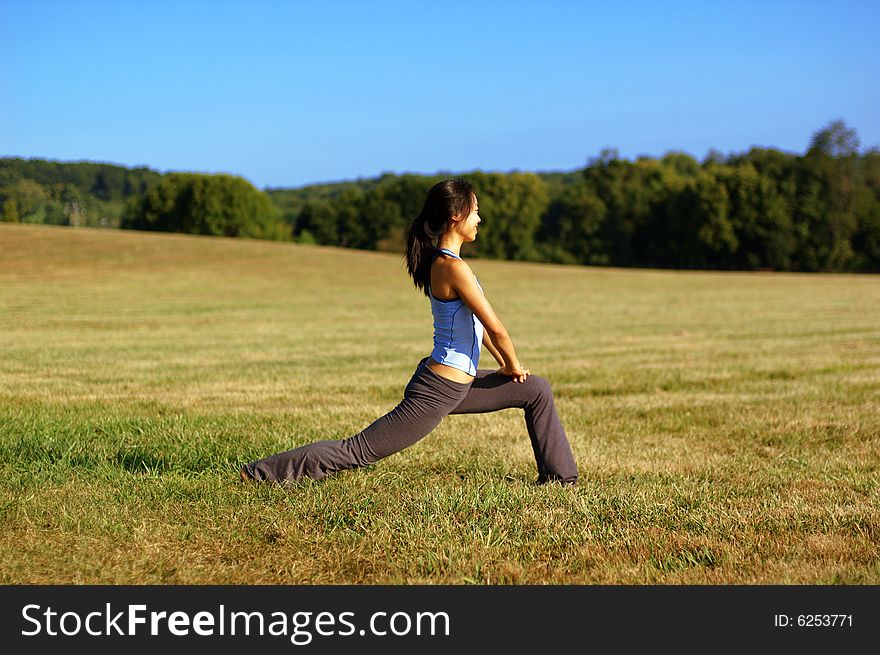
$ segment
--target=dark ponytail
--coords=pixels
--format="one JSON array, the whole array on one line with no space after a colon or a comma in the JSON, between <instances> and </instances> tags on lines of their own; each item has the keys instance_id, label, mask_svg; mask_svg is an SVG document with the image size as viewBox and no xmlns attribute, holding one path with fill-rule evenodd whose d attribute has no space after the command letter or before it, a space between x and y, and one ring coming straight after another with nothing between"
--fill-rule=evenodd
<instances>
[{"instance_id":1,"label":"dark ponytail","mask_svg":"<svg viewBox=\"0 0 880 655\"><path fill-rule=\"evenodd\" d=\"M409 228L406 237L406 260L408 272L417 288L423 291L425 295L429 296L430 272L438 237L446 231L453 216L469 216L474 207L475 201L473 186L462 178L440 181L429 189L422 209Z\"/></svg>"}]
</instances>

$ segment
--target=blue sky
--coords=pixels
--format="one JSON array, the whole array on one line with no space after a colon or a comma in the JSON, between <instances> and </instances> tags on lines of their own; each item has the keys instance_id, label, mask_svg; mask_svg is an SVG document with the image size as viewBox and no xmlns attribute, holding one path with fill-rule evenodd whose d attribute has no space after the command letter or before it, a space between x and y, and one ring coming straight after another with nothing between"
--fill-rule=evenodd
<instances>
[{"instance_id":1,"label":"blue sky","mask_svg":"<svg viewBox=\"0 0 880 655\"><path fill-rule=\"evenodd\" d=\"M260 188L376 176L384 172L567 170L581 167L604 147L615 147L625 158L683 150L701 159L710 148L738 153L758 144L803 153L813 132L838 117L857 130L864 148L880 144L880 2L816 1L583 2L554 0L493 2L273 1L82 1L0 0L0 155L111 162L158 169L232 173L243 176Z\"/></svg>"}]
</instances>

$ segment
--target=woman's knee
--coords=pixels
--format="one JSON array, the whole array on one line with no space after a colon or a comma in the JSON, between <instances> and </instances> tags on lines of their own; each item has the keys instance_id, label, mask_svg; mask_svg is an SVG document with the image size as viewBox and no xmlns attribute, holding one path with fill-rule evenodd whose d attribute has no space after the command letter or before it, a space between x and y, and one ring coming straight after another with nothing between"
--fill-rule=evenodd
<instances>
[{"instance_id":1,"label":"woman's knee","mask_svg":"<svg viewBox=\"0 0 880 655\"><path fill-rule=\"evenodd\" d=\"M524 384L529 385L530 390L535 399L542 399L552 397L552 392L550 384L548 380L540 376L534 375L529 375L529 376Z\"/></svg>"}]
</instances>

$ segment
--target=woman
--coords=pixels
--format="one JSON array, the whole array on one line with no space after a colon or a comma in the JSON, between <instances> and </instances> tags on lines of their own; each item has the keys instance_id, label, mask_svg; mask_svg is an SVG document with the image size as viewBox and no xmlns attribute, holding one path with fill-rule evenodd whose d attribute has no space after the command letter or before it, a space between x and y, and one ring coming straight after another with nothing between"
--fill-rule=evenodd
<instances>
[{"instance_id":1,"label":"woman","mask_svg":"<svg viewBox=\"0 0 880 655\"><path fill-rule=\"evenodd\" d=\"M318 480L337 471L370 465L417 442L431 431L448 414L484 413L509 408L522 408L537 465L538 483L557 482L571 486L577 482L577 467L555 407L550 386L545 379L533 375L520 364L509 335L489 303L470 268L459 255L462 243L475 241L479 227L478 202L471 184L461 178L439 182L429 190L422 210L407 232L406 264L414 283L430 300L434 321L434 347L430 356L421 360L405 389L403 400L391 411L351 438L311 443L243 466L241 480L294 481L306 477ZM477 370L481 343L501 365L497 371Z\"/></svg>"}]
</instances>

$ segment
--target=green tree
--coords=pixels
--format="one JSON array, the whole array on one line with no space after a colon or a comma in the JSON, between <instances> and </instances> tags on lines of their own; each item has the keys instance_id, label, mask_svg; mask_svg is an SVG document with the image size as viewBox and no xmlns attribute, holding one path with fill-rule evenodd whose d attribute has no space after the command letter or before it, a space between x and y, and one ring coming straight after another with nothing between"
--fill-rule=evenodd
<instances>
[{"instance_id":1,"label":"green tree","mask_svg":"<svg viewBox=\"0 0 880 655\"><path fill-rule=\"evenodd\" d=\"M20 218L17 201L15 197L8 197L3 200L2 209L2 215L0 215L0 219L3 222L16 223L20 223Z\"/></svg>"},{"instance_id":2,"label":"green tree","mask_svg":"<svg viewBox=\"0 0 880 655\"><path fill-rule=\"evenodd\" d=\"M796 229L792 221L790 208L769 179L758 172L749 161L718 170L719 178L725 187L730 204L729 215L739 246L731 267L743 269L772 268L786 271L792 268L792 258L797 245Z\"/></svg>"},{"instance_id":3,"label":"green tree","mask_svg":"<svg viewBox=\"0 0 880 655\"><path fill-rule=\"evenodd\" d=\"M482 255L502 259L523 260L538 259L535 241L542 217L548 208L550 200L544 182L534 173L512 173L508 174L475 172L467 176L474 185L480 204L480 214L483 221L480 227L481 237L472 249Z\"/></svg>"},{"instance_id":4,"label":"green tree","mask_svg":"<svg viewBox=\"0 0 880 655\"><path fill-rule=\"evenodd\" d=\"M299 214L295 229L296 236L307 235L306 239L322 245L338 245L339 241L336 212L332 204L325 200L310 200L304 205Z\"/></svg>"},{"instance_id":5,"label":"green tree","mask_svg":"<svg viewBox=\"0 0 880 655\"><path fill-rule=\"evenodd\" d=\"M607 208L588 185L582 181L565 187L559 197L551 202L543 219L538 236L539 244L539 252L544 260L562 263L575 263L604 265L609 263L608 248L602 237L602 230Z\"/></svg>"},{"instance_id":6,"label":"green tree","mask_svg":"<svg viewBox=\"0 0 880 655\"><path fill-rule=\"evenodd\" d=\"M849 157L858 153L859 139L855 130L848 127L843 120L838 119L830 122L823 128L814 134L810 143L808 154L821 154L831 157Z\"/></svg>"},{"instance_id":7,"label":"green tree","mask_svg":"<svg viewBox=\"0 0 880 655\"><path fill-rule=\"evenodd\" d=\"M856 213L858 225L852 240L854 253L853 270L876 273L880 272L880 150L873 149L864 154L861 163L861 176L863 183L859 188L856 203Z\"/></svg>"},{"instance_id":8,"label":"green tree","mask_svg":"<svg viewBox=\"0 0 880 655\"><path fill-rule=\"evenodd\" d=\"M405 245L405 231L421 210L426 192L430 186L443 178L406 174L399 176L385 176L375 189L366 192L366 200L364 204L363 219L368 223L375 238L374 244L377 249L394 252L403 252Z\"/></svg>"},{"instance_id":9,"label":"green tree","mask_svg":"<svg viewBox=\"0 0 880 655\"><path fill-rule=\"evenodd\" d=\"M686 177L696 177L700 170L700 164L691 156L685 152L672 151L663 156L660 162L662 166L672 168L679 175Z\"/></svg>"},{"instance_id":10,"label":"green tree","mask_svg":"<svg viewBox=\"0 0 880 655\"><path fill-rule=\"evenodd\" d=\"M711 171L698 171L694 177L683 178L676 176L676 183L668 183L669 192L665 196L666 202L656 209L664 216L665 237L662 243L668 265L690 268L716 268L724 265L738 248L739 242L729 217L729 201L727 191Z\"/></svg>"},{"instance_id":11,"label":"green tree","mask_svg":"<svg viewBox=\"0 0 880 655\"><path fill-rule=\"evenodd\" d=\"M599 157L592 159L590 164L583 172L584 180L606 209L606 216L602 226L602 240L607 246L610 264L622 266L662 264L663 256L659 243L663 238L664 229L655 207L666 200L667 184L664 180L664 171L671 170L662 166L657 160L643 157L634 162L618 159L615 151L603 150Z\"/></svg>"},{"instance_id":12,"label":"green tree","mask_svg":"<svg viewBox=\"0 0 880 655\"><path fill-rule=\"evenodd\" d=\"M14 212L16 220L11 222L42 223L44 218L46 204L48 200L48 193L40 184L28 179L19 179L0 190L0 202L4 204L4 214ZM9 209L5 209L8 203ZM11 221L7 217L6 222Z\"/></svg>"},{"instance_id":13,"label":"green tree","mask_svg":"<svg viewBox=\"0 0 880 655\"><path fill-rule=\"evenodd\" d=\"M794 217L801 235L798 253L799 264L803 269L820 271L849 270L858 262L852 241L859 229L858 205L860 189L865 185L857 151L859 137L841 121L834 121L814 135L808 154L799 161L797 189Z\"/></svg>"},{"instance_id":14,"label":"green tree","mask_svg":"<svg viewBox=\"0 0 880 655\"><path fill-rule=\"evenodd\" d=\"M210 235L278 239L289 238L289 233L268 197L242 178L228 175L205 175L182 173L166 175L138 201L129 205L122 226L128 228L180 232Z\"/></svg>"},{"instance_id":15,"label":"green tree","mask_svg":"<svg viewBox=\"0 0 880 655\"><path fill-rule=\"evenodd\" d=\"M384 205L380 199L365 197L363 192L355 188L346 188L332 201L338 237L336 244L345 247L368 249L374 248L378 233L384 232L383 221L387 213L384 209Z\"/></svg>"}]
</instances>

